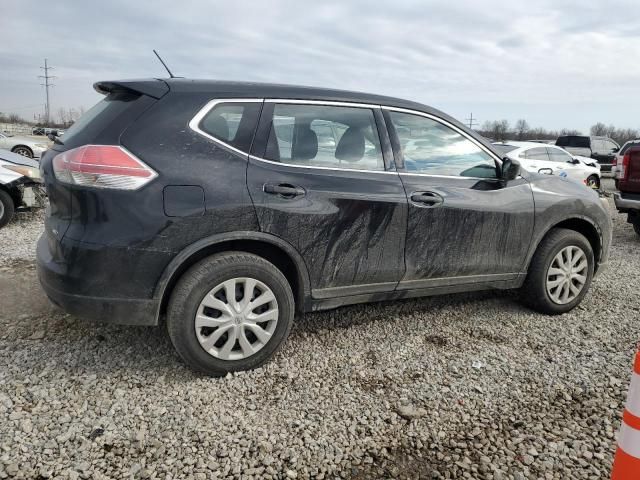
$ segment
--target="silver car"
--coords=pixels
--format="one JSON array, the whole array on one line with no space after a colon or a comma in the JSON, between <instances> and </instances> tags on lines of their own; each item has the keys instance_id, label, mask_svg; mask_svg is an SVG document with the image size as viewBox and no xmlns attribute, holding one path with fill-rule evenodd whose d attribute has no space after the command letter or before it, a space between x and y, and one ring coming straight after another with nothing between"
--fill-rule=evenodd
<instances>
[{"instance_id":1,"label":"silver car","mask_svg":"<svg viewBox=\"0 0 640 480\"><path fill-rule=\"evenodd\" d=\"M42 154L49 148L50 144L40 139L34 139L27 136L14 136L0 132L0 149L5 149L29 158L40 158Z\"/></svg>"}]
</instances>

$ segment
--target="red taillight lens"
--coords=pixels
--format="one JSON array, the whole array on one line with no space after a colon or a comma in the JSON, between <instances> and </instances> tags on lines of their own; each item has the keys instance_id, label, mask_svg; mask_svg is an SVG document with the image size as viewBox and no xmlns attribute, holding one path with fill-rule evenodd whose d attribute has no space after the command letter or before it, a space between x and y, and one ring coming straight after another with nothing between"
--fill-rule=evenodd
<instances>
[{"instance_id":1,"label":"red taillight lens","mask_svg":"<svg viewBox=\"0 0 640 480\"><path fill-rule=\"evenodd\" d=\"M148 183L156 177L157 173L122 147L110 145L86 145L62 153L53 158L53 171L58 180L65 183L92 187L128 190L135 190Z\"/></svg>"},{"instance_id":2,"label":"red taillight lens","mask_svg":"<svg viewBox=\"0 0 640 480\"><path fill-rule=\"evenodd\" d=\"M617 175L619 179L627 180L626 179L629 169L630 155L630 151L628 151L623 157L622 162L620 165Z\"/></svg>"}]
</instances>

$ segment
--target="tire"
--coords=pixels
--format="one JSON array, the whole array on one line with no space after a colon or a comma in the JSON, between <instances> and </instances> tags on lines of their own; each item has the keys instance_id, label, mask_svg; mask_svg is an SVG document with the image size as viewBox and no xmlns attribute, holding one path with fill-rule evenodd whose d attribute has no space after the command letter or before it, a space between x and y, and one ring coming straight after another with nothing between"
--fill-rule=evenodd
<instances>
[{"instance_id":1,"label":"tire","mask_svg":"<svg viewBox=\"0 0 640 480\"><path fill-rule=\"evenodd\" d=\"M13 152L26 157L28 158L32 158L34 157L33 152L30 148L23 145L18 145L13 148L12 151Z\"/></svg>"},{"instance_id":2,"label":"tire","mask_svg":"<svg viewBox=\"0 0 640 480\"><path fill-rule=\"evenodd\" d=\"M601 184L600 179L597 175L593 174L595 175L590 175L587 179L587 186L594 189L600 189Z\"/></svg>"},{"instance_id":3,"label":"tire","mask_svg":"<svg viewBox=\"0 0 640 480\"><path fill-rule=\"evenodd\" d=\"M572 230L557 228L551 230L542 241L533 256L525 282L520 291L521 300L531 308L539 312L552 315L565 313L576 307L582 300L588 291L593 275L595 262L592 248L587 239L581 234ZM585 268L580 270L579 277L584 277L584 281L578 295L571 289L571 285L578 289L578 280L571 278L570 284L562 280L564 274L552 275L549 285L553 285L558 282L567 284L565 286L552 286L550 290L558 296L558 288L563 288L570 291L569 295L576 296L563 303L558 303L550 294L547 282L551 266L557 271L558 264L553 265L558 255L568 247L572 247L573 253L577 258L579 254L575 247L582 251L587 263ZM576 267L582 266L582 260L578 260ZM564 296L562 291L559 296Z\"/></svg>"},{"instance_id":4,"label":"tire","mask_svg":"<svg viewBox=\"0 0 640 480\"><path fill-rule=\"evenodd\" d=\"M256 255L240 252L227 252L208 257L193 266L180 278L171 295L167 311L167 327L170 338L178 354L194 370L213 376L222 376L229 372L254 369L262 365L270 359L286 339L292 326L295 310L293 293L285 276L271 263ZM246 300L244 292L248 280L256 283L249 298L255 300L269 298L268 291L273 294L274 300L250 310L246 310L248 316L262 315L277 319L253 324L245 315L233 309ZM237 298L228 302L226 285L232 285ZM245 348L248 344L256 353L246 353ZM201 321L207 324L196 326L196 314ZM215 298L210 295L215 290ZM266 333L271 334L266 341ZM215 338L219 338L215 343L211 343ZM239 343L242 336L244 343Z\"/></svg>"},{"instance_id":5,"label":"tire","mask_svg":"<svg viewBox=\"0 0 640 480\"><path fill-rule=\"evenodd\" d=\"M632 223L635 233L640 236L640 217L636 217Z\"/></svg>"},{"instance_id":6,"label":"tire","mask_svg":"<svg viewBox=\"0 0 640 480\"><path fill-rule=\"evenodd\" d=\"M15 206L12 198L5 190L0 190L0 228L4 227L4 226L10 222L14 215L15 211Z\"/></svg>"}]
</instances>

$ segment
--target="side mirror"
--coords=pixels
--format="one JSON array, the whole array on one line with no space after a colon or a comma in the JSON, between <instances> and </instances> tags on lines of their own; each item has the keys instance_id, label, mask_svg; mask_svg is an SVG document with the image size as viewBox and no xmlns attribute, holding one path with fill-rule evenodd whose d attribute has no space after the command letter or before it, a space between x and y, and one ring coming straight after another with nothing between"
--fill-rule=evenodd
<instances>
[{"instance_id":1,"label":"side mirror","mask_svg":"<svg viewBox=\"0 0 640 480\"><path fill-rule=\"evenodd\" d=\"M580 160L576 158L573 158L567 162L573 164L575 165L580 163Z\"/></svg>"},{"instance_id":2,"label":"side mirror","mask_svg":"<svg viewBox=\"0 0 640 480\"><path fill-rule=\"evenodd\" d=\"M617 153L620 149L619 147L615 147L610 151L613 153Z\"/></svg>"},{"instance_id":3,"label":"side mirror","mask_svg":"<svg viewBox=\"0 0 640 480\"><path fill-rule=\"evenodd\" d=\"M509 158L504 158L503 161L501 175L501 179L505 182L511 181L516 179L520 172L520 164L516 161Z\"/></svg>"}]
</instances>

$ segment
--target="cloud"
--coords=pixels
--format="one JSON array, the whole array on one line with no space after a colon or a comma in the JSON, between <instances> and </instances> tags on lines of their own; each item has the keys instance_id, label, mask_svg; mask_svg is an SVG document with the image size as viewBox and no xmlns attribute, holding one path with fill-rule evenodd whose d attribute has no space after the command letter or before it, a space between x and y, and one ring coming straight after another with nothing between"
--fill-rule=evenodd
<instances>
[{"instance_id":1,"label":"cloud","mask_svg":"<svg viewBox=\"0 0 640 480\"><path fill-rule=\"evenodd\" d=\"M89 106L100 98L91 88L93 82L104 79L166 76L150 50L157 48L175 73L194 78L216 78L303 84L360 90L412 99L438 107L462 119L471 111L482 120L526 118L530 124L554 128L566 127L584 129L597 121L632 127L639 127L637 89L640 79L640 67L635 60L640 43L638 10L632 2L616 1L587 3L570 0L503 3L497 0L457 2L417 1L372 2L363 0L311 2L283 0L264 2L216 2L200 0L141 2L114 0L107 2L64 1L46 9L36 0L22 0L4 6L2 26L5 37L14 40L0 44L0 111L15 111L28 116L38 112L45 96L37 78L44 56L56 69L52 112L59 107Z\"/></svg>"}]
</instances>

